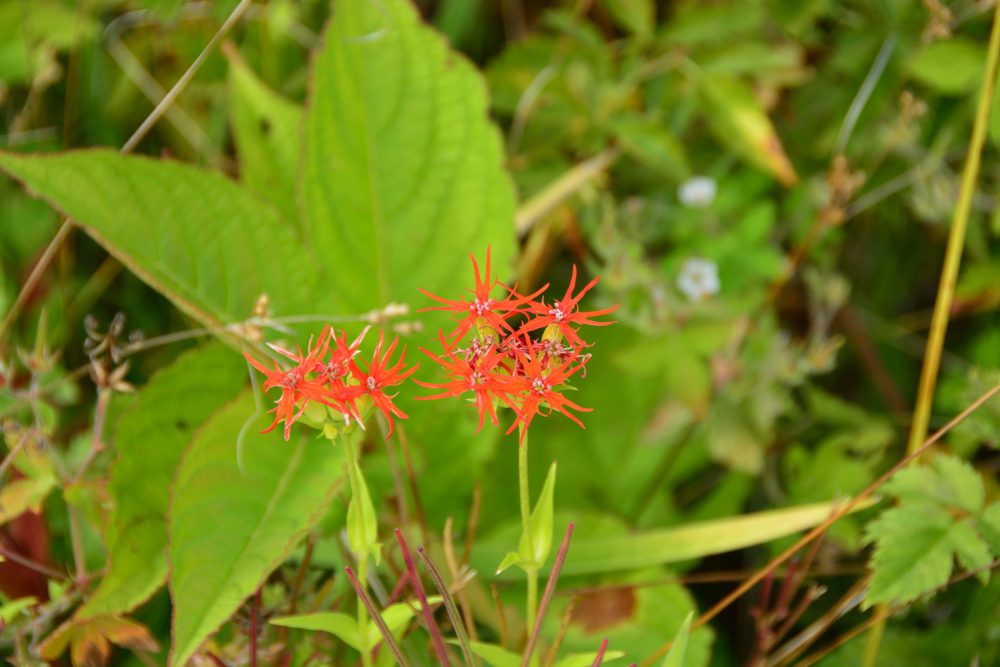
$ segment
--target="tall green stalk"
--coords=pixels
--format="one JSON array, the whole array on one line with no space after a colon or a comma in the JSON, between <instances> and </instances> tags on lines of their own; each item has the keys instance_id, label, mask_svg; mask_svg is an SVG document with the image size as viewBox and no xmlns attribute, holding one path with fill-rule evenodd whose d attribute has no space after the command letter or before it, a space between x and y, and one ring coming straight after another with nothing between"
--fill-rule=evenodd
<instances>
[{"instance_id":1,"label":"tall green stalk","mask_svg":"<svg viewBox=\"0 0 1000 667\"><path fill-rule=\"evenodd\" d=\"M534 554L534 547L530 525L530 518L531 514L528 463L528 437L523 425L518 429L521 440L519 445L518 466L518 472L522 529L528 553ZM527 595L526 614L527 626L530 630L534 626L537 606L538 572L537 566L526 569L527 579Z\"/></svg>"},{"instance_id":2,"label":"tall green stalk","mask_svg":"<svg viewBox=\"0 0 1000 667\"><path fill-rule=\"evenodd\" d=\"M995 7L986 63L970 142L962 174L959 193L951 224L943 267L941 273L918 389L918 393L908 440L907 454L917 451L926 438L947 327L964 246L969 215L979 171L982 149L985 139L992 101L996 84L998 65L1000 58L1000 2ZM865 650L863 665L867 667L875 666L885 626L884 619L874 626ZM887 607L881 604L874 613L884 613Z\"/></svg>"},{"instance_id":3,"label":"tall green stalk","mask_svg":"<svg viewBox=\"0 0 1000 667\"><path fill-rule=\"evenodd\" d=\"M360 483L358 479L355 466L357 455L349 437L344 437L345 454L348 458L348 474L352 497L352 502L360 502ZM371 653L365 645L368 635L368 614L363 604L359 602L357 609L357 622L360 641L363 647L361 651L363 667L372 667ZM367 586L367 574L368 556L367 552L357 553L358 563L358 570L357 574L360 585L363 589Z\"/></svg>"}]
</instances>

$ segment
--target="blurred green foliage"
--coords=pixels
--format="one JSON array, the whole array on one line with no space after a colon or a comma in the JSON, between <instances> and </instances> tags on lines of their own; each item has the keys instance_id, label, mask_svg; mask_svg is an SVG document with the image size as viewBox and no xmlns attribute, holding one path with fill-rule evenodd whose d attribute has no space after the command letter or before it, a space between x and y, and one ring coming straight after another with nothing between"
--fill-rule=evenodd
<instances>
[{"instance_id":1,"label":"blurred green foliage","mask_svg":"<svg viewBox=\"0 0 1000 667\"><path fill-rule=\"evenodd\" d=\"M202 578L226 590L184 621L183 654L214 655L233 664L247 662L249 594L263 581L260 606L270 614L353 609L357 603L339 568L351 560L340 538L346 508L338 495L340 459L309 444L267 443L308 485L287 496L278 482L273 506L236 482L179 488L176 469L195 475L193 453L210 451L216 469L241 481L242 412L252 409L239 352L268 341L301 345L329 319L353 336L367 313L401 301L408 311L376 322L403 335L414 358L445 323L416 288L459 299L472 281L466 258L491 248L500 279L526 292L549 282L560 293L574 265L602 281L587 298L595 309L617 303L617 325L592 331L593 355L572 399L590 408L583 431L560 419L536 421L531 437L532 498L537 498L549 462L558 461L554 532L574 520L578 544L648 537L653 531L842 499L866 487L902 456L945 243L986 60L990 3L895 0L413 0L273 0L253 4L135 151L146 157L113 156L200 53L238 1L124 0L0 0L0 166L17 179L0 181L0 312L7 314L66 213L79 223L0 337L0 410L8 452L0 492L0 546L49 570L47 576L0 563L0 650L23 666L64 650L108 660L114 643L164 665L177 625L162 594L139 606L170 577L174 612L200 602ZM781 638L790 645L864 575L873 543L871 602L916 602L888 626L879 664L992 664L998 657L996 557L1000 408L995 398L945 437L930 466L905 471L885 489L900 504L856 513L835 523L810 561L809 578L826 587ZM445 563L443 538L448 524L461 562L465 544L511 549L517 511L516 436L476 428L469 405L414 400L423 390L408 384L397 400L410 417L387 446L374 427L363 437L363 466L384 534L399 526ZM767 532L778 539L735 551L693 548L698 558L629 570L569 571L543 627L541 647L592 656L603 637L629 661L641 661L676 636L689 615L717 601L813 521ZM1000 380L1000 210L997 199L1000 104L994 104L931 422L938 428ZM765 664L783 649L765 639L790 612L759 591L688 638L684 665ZM481 642L523 646L523 587L481 566L475 576L456 567ZM258 649L269 661L287 654L290 665L357 663L357 651L323 634L265 626ZM143 583L109 607L128 535L154 554ZM196 502L188 530L224 543L227 562L212 566L204 544L179 544L170 508ZM106 414L98 406L101 372L124 373L140 397L113 392ZM818 650L863 621L856 598L810 650ZM417 627L403 642L417 665L430 660L425 632ZM855 639L819 664L859 664L864 642ZM391 592L399 556L389 553L378 574ZM956 564L982 578L945 587ZM105 332L116 313L127 315L125 329ZM802 579L785 606L810 595ZM151 522L127 533L130 512ZM233 348L201 344L215 333ZM180 569L163 549L187 557ZM115 664L138 660L120 649Z\"/></svg>"}]
</instances>

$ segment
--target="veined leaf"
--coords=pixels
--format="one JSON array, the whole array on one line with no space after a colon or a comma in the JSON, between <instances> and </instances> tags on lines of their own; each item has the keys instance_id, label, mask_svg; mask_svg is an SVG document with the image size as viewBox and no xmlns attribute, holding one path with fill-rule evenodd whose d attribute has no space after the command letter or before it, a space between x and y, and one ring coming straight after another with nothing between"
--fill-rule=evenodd
<instances>
[{"instance_id":1,"label":"veined leaf","mask_svg":"<svg viewBox=\"0 0 1000 667\"><path fill-rule=\"evenodd\" d=\"M171 573L170 584L173 601L173 643L169 665L184 665L203 640L234 612L284 558L325 509L341 479L342 454L329 441L303 435L291 442L257 432L269 422L263 414L246 423L255 411L252 394L246 393L214 416L197 435L182 459L173 488L169 517ZM245 432L238 464L237 437L245 424Z\"/></svg>"},{"instance_id":2,"label":"veined leaf","mask_svg":"<svg viewBox=\"0 0 1000 667\"><path fill-rule=\"evenodd\" d=\"M220 174L176 162L135 156L127 157L108 150L89 150L47 155L22 155L0 152L0 167L82 226L105 249L184 312L211 327L249 318L260 294L267 293L273 310L280 314L314 312L318 305L312 300L318 293L315 266L275 211Z\"/></svg>"},{"instance_id":3,"label":"veined leaf","mask_svg":"<svg viewBox=\"0 0 1000 667\"><path fill-rule=\"evenodd\" d=\"M117 458L111 474L109 493L113 502L106 537L110 566L98 588L76 615L78 619L123 613L140 604L166 581L168 569L167 554L167 513L171 483L183 453L194 433L213 413L235 397L246 381L246 364L242 357L220 344L212 344L187 353L157 375L140 391L136 404L120 419L115 438Z\"/></svg>"},{"instance_id":4,"label":"veined leaf","mask_svg":"<svg viewBox=\"0 0 1000 667\"><path fill-rule=\"evenodd\" d=\"M867 539L877 544L871 565L873 574L865 602L867 606L882 602L908 602L945 584L950 577L956 556L965 568L972 570L988 565L991 559L989 549L968 519L957 521L943 508L928 504L911 505L905 504L884 512L868 526Z\"/></svg>"},{"instance_id":5,"label":"veined leaf","mask_svg":"<svg viewBox=\"0 0 1000 667\"><path fill-rule=\"evenodd\" d=\"M314 63L312 94L306 114L302 198L308 238L327 271L332 293L344 310L360 311L417 297L417 286L433 292L451 290L455 275L465 275L468 253L491 245L495 267L507 267L513 251L514 187L502 165L503 157L498 130L488 121L485 85L476 70L423 23L408 0L345 0L338 3Z\"/></svg>"},{"instance_id":6,"label":"veined leaf","mask_svg":"<svg viewBox=\"0 0 1000 667\"><path fill-rule=\"evenodd\" d=\"M755 513L730 518L702 521L676 527L649 531L619 537L583 538L576 540L562 570L564 576L629 570L698 558L735 550L781 538L815 526L831 516L841 503L831 502L804 505L796 507ZM473 566L485 573L500 556L494 544L486 544L473 552ZM860 505L858 511L872 505L871 501Z\"/></svg>"},{"instance_id":7,"label":"veined leaf","mask_svg":"<svg viewBox=\"0 0 1000 667\"><path fill-rule=\"evenodd\" d=\"M242 58L237 50L223 45L223 50L229 61L229 84L232 96L230 109L233 135L240 161L240 178L250 191L275 205L287 222L298 225L299 213L295 198L296 178L300 145L299 132L303 108L278 94L261 81Z\"/></svg>"}]
</instances>

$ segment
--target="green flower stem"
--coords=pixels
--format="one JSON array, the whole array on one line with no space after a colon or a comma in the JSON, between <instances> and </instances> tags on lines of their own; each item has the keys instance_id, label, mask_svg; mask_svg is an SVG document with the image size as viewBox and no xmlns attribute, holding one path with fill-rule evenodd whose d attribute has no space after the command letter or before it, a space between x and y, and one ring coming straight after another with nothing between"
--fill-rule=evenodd
<instances>
[{"instance_id":1,"label":"green flower stem","mask_svg":"<svg viewBox=\"0 0 1000 667\"><path fill-rule=\"evenodd\" d=\"M361 651L363 667L372 667L371 653L365 646L368 634L368 614L363 604L359 603L357 609L357 623L360 642L364 648ZM354 463L357 459L350 437L342 437L348 462L348 474L352 497L352 502L360 496L360 485L356 472ZM367 553L358 553L358 580L363 590L367 585L367 571L368 557Z\"/></svg>"},{"instance_id":2,"label":"green flower stem","mask_svg":"<svg viewBox=\"0 0 1000 667\"><path fill-rule=\"evenodd\" d=\"M523 536L529 553L534 553L534 548L530 526L530 498L528 464L528 440L523 423L519 429L519 435L522 439L519 445L518 470L521 515ZM527 592L526 621L529 631L534 626L537 603L538 575L537 567L526 568L528 587Z\"/></svg>"}]
</instances>

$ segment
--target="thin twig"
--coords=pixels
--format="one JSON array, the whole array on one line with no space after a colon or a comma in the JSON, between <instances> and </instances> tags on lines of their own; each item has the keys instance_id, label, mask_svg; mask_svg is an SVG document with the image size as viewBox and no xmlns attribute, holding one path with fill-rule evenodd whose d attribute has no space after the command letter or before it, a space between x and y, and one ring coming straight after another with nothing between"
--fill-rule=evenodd
<instances>
[{"instance_id":1,"label":"thin twig","mask_svg":"<svg viewBox=\"0 0 1000 667\"><path fill-rule=\"evenodd\" d=\"M461 649L467 665L471 667L476 664L463 623L453 598L438 569L423 546L418 546L417 551L443 599L445 607L454 630L458 637Z\"/></svg>"},{"instance_id":2,"label":"thin twig","mask_svg":"<svg viewBox=\"0 0 1000 667\"><path fill-rule=\"evenodd\" d=\"M496 584L491 582L490 587L491 592L496 608L500 637L500 644L501 648L507 648L509 636L505 613Z\"/></svg>"},{"instance_id":3,"label":"thin twig","mask_svg":"<svg viewBox=\"0 0 1000 667\"><path fill-rule=\"evenodd\" d=\"M559 630L553 642L543 663L543 667L552 667L555 663L559 651L567 633L572 620L572 615L575 607L579 599L578 595L572 595L563 614Z\"/></svg>"},{"instance_id":4,"label":"thin twig","mask_svg":"<svg viewBox=\"0 0 1000 667\"><path fill-rule=\"evenodd\" d=\"M422 583L416 570L415 565L402 532L398 528L393 532L400 547L404 562L410 577L410 583L419 600L426 624L434 646L439 661L442 666L448 667L449 663L443 639L436 623L425 593Z\"/></svg>"},{"instance_id":5,"label":"thin twig","mask_svg":"<svg viewBox=\"0 0 1000 667\"><path fill-rule=\"evenodd\" d=\"M603 661L604 657L609 641L607 638L603 639L591 667L600 667Z\"/></svg>"},{"instance_id":6,"label":"thin twig","mask_svg":"<svg viewBox=\"0 0 1000 667\"><path fill-rule=\"evenodd\" d=\"M0 546L0 554L5 559L37 572L49 578L63 581L69 578L67 575L42 564L27 558L14 551L3 546Z\"/></svg>"},{"instance_id":7,"label":"thin twig","mask_svg":"<svg viewBox=\"0 0 1000 667\"><path fill-rule=\"evenodd\" d=\"M1000 392L1000 382L979 397L964 410L931 436L917 449L902 459L857 495L848 500L825 521L813 529L749 578L698 618L692 626L692 630L704 626L763 579L773 570L791 558L802 548L826 532L831 525L851 512L863 502L870 497L897 472L934 445L957 425ZM672 641L664 644L643 662L643 667L647 667L667 653L672 645Z\"/></svg>"},{"instance_id":8,"label":"thin twig","mask_svg":"<svg viewBox=\"0 0 1000 667\"><path fill-rule=\"evenodd\" d=\"M345 571L356 593L380 632L386 645L387 645L400 666L404 667L408 667L409 663L395 639L392 633L385 623L381 615L371 599L360 583L350 567L345 567Z\"/></svg>"},{"instance_id":9,"label":"thin twig","mask_svg":"<svg viewBox=\"0 0 1000 667\"><path fill-rule=\"evenodd\" d=\"M570 522L567 527L537 611L535 622L522 656L521 667L528 667L536 643L540 634L543 621L554 593L559 576L567 555L575 523Z\"/></svg>"}]
</instances>

